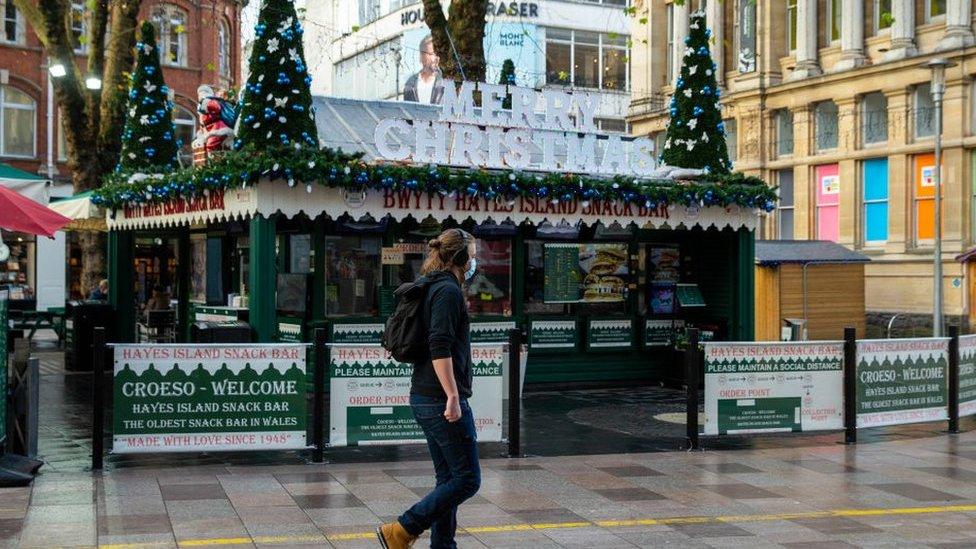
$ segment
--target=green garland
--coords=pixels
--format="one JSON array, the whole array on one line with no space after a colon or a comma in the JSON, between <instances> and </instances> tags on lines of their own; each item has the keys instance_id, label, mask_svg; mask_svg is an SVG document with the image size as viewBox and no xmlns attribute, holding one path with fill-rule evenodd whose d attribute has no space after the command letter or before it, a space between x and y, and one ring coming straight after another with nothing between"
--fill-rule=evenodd
<instances>
[{"instance_id":1,"label":"green garland","mask_svg":"<svg viewBox=\"0 0 976 549\"><path fill-rule=\"evenodd\" d=\"M651 207L674 204L690 206L734 206L773 211L777 194L760 179L740 174L722 175L710 174L688 181L637 179L630 177L597 178L572 174L545 174L500 170L460 170L439 166L422 166L395 164L366 164L360 155L351 155L335 149L282 148L257 150L250 146L240 150L228 152L204 165L163 174L115 173L108 175L93 196L93 201L114 211L126 205L138 205L199 197L207 191L255 185L263 178L304 185L310 193L314 185L351 189L406 190L445 194L459 193L486 198L538 197L558 201L614 200Z\"/></svg>"}]
</instances>

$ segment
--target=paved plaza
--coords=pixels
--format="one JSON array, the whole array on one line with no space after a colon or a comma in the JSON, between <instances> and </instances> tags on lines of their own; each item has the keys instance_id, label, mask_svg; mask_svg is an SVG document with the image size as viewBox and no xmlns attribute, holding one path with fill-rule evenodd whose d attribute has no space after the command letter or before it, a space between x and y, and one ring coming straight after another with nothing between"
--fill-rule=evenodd
<instances>
[{"instance_id":1,"label":"paved plaza","mask_svg":"<svg viewBox=\"0 0 976 549\"><path fill-rule=\"evenodd\" d=\"M851 447L835 444L788 448L551 457L485 460L482 492L460 509L461 547L651 547L669 545L684 547L794 547L904 546L969 547L976 545L976 432L953 436L935 435L919 439L869 443ZM378 547L370 532L376 523L394 517L434 483L430 463L414 462L265 466L182 466L176 457L168 467L112 469L104 473L54 472L40 474L32 488L0 489L0 539L9 547L101 546L119 548L242 546Z\"/></svg>"}]
</instances>

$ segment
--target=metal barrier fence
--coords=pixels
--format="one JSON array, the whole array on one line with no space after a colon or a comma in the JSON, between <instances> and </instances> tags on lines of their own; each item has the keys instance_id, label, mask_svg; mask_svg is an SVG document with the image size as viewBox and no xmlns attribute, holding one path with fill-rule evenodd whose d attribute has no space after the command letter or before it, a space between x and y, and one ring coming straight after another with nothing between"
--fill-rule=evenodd
<instances>
[{"instance_id":1,"label":"metal barrier fence","mask_svg":"<svg viewBox=\"0 0 976 549\"><path fill-rule=\"evenodd\" d=\"M950 327L948 338L857 339L854 328L846 328L843 341L698 343L698 331L689 329L690 345L686 351L688 447L700 449L702 436L843 431L845 444L856 444L858 429L936 421L947 421L949 434L959 432L959 418L976 414L976 335L959 336L957 327ZM704 387L705 427L701 428L698 417L699 385Z\"/></svg>"},{"instance_id":2,"label":"metal barrier fence","mask_svg":"<svg viewBox=\"0 0 976 549\"><path fill-rule=\"evenodd\" d=\"M112 451L116 453L275 450L311 450L312 462L322 463L326 447L352 444L399 444L424 440L409 411L409 372L375 344L329 344L325 329L314 331L314 371L311 395L306 386L307 370L305 344L106 344L104 329L96 328L94 336L92 399L92 470L101 470L104 462L106 388L113 390ZM521 457L521 357L524 334L518 329L509 331L508 344L473 344L476 391L471 403L489 440L505 442L503 426L504 375L508 375L508 457ZM105 381L108 348L114 349L110 384ZM325 410L327 394L330 406L328 440L326 436ZM306 425L310 397L312 412L311 428Z\"/></svg>"}]
</instances>

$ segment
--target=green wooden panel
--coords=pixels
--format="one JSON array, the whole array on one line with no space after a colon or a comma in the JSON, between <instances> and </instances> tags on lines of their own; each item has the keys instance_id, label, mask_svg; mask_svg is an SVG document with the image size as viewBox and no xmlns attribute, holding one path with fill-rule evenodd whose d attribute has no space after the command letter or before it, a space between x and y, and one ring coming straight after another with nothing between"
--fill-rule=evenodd
<instances>
[{"instance_id":1,"label":"green wooden panel","mask_svg":"<svg viewBox=\"0 0 976 549\"><path fill-rule=\"evenodd\" d=\"M108 260L109 302L115 310L115 322L113 342L135 342L135 297L133 283L135 274L133 265L134 257L134 233L130 231L110 231L108 237Z\"/></svg>"},{"instance_id":2,"label":"green wooden panel","mask_svg":"<svg viewBox=\"0 0 976 549\"><path fill-rule=\"evenodd\" d=\"M273 342L276 334L276 315L275 222L274 218L265 218L256 214L250 221L249 280L248 296L249 300L249 321L257 342Z\"/></svg>"},{"instance_id":3,"label":"green wooden panel","mask_svg":"<svg viewBox=\"0 0 976 549\"><path fill-rule=\"evenodd\" d=\"M681 377L683 365L673 352L668 350L650 352L644 351L629 351L619 352L603 351L596 353L577 352L555 355L529 352L526 370L526 383L616 382L623 381L648 382Z\"/></svg>"}]
</instances>

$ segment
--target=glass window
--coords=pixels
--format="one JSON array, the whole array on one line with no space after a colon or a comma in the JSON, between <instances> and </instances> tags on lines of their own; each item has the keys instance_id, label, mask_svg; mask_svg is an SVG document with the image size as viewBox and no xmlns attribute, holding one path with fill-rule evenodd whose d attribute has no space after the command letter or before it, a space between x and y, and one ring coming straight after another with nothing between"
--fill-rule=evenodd
<instances>
[{"instance_id":1,"label":"glass window","mask_svg":"<svg viewBox=\"0 0 976 549\"><path fill-rule=\"evenodd\" d=\"M777 238L785 240L792 240L794 237L794 174L792 169L777 170L777 179L779 198L777 213Z\"/></svg>"},{"instance_id":2,"label":"glass window","mask_svg":"<svg viewBox=\"0 0 976 549\"><path fill-rule=\"evenodd\" d=\"M663 153L667 137L667 131L659 131L653 135L654 146L655 160L659 159Z\"/></svg>"},{"instance_id":3,"label":"glass window","mask_svg":"<svg viewBox=\"0 0 976 549\"><path fill-rule=\"evenodd\" d=\"M218 27L217 43L218 51L218 72L221 77L230 79L231 70L231 50L229 30L225 21L221 20Z\"/></svg>"},{"instance_id":4,"label":"glass window","mask_svg":"<svg viewBox=\"0 0 976 549\"><path fill-rule=\"evenodd\" d=\"M568 85L585 88L616 90L624 91L629 89L627 37L614 33L600 33L549 28L546 31L546 80L547 84Z\"/></svg>"},{"instance_id":5,"label":"glass window","mask_svg":"<svg viewBox=\"0 0 976 549\"><path fill-rule=\"evenodd\" d=\"M816 145L818 151L834 149L838 146L838 107L831 101L826 101L816 104L814 110Z\"/></svg>"},{"instance_id":6,"label":"glass window","mask_svg":"<svg viewBox=\"0 0 976 549\"><path fill-rule=\"evenodd\" d=\"M0 126L0 155L18 157L35 157L35 135L36 105L33 99L25 93L10 86L0 86L0 118L2 122Z\"/></svg>"},{"instance_id":7,"label":"glass window","mask_svg":"<svg viewBox=\"0 0 976 549\"><path fill-rule=\"evenodd\" d=\"M788 46L790 51L794 51L797 46L797 0L787 0L787 28Z\"/></svg>"},{"instance_id":8,"label":"glass window","mask_svg":"<svg viewBox=\"0 0 976 549\"><path fill-rule=\"evenodd\" d=\"M829 0L828 5L829 37L829 41L833 41L840 40L842 24L842 0Z\"/></svg>"},{"instance_id":9,"label":"glass window","mask_svg":"<svg viewBox=\"0 0 976 549\"><path fill-rule=\"evenodd\" d=\"M173 110L173 119L175 132L175 136L179 149L179 157L181 165L188 166L192 164L192 144L196 131L197 117L188 109L179 105L174 105Z\"/></svg>"},{"instance_id":10,"label":"glass window","mask_svg":"<svg viewBox=\"0 0 976 549\"><path fill-rule=\"evenodd\" d=\"M87 48L87 39L86 10L84 2L71 2L71 30L75 53L85 53Z\"/></svg>"},{"instance_id":11,"label":"glass window","mask_svg":"<svg viewBox=\"0 0 976 549\"><path fill-rule=\"evenodd\" d=\"M496 315L511 316L512 312L511 289L511 268L512 242L508 240L491 240L477 239L477 271L466 287L468 310L473 315Z\"/></svg>"},{"instance_id":12,"label":"glass window","mask_svg":"<svg viewBox=\"0 0 976 549\"><path fill-rule=\"evenodd\" d=\"M934 119L935 111L934 104L931 93L931 88L929 83L925 83L916 86L914 96L914 107L913 111L915 120L915 138L933 137L934 133Z\"/></svg>"},{"instance_id":13,"label":"glass window","mask_svg":"<svg viewBox=\"0 0 976 549\"><path fill-rule=\"evenodd\" d=\"M883 93L879 92L874 92L863 96L860 104L862 143L866 145L870 144L883 143L887 141L887 101Z\"/></svg>"},{"instance_id":14,"label":"glass window","mask_svg":"<svg viewBox=\"0 0 976 549\"><path fill-rule=\"evenodd\" d=\"M325 280L326 290L326 315L349 316L378 316L377 287L380 280L381 252L381 238L376 236L357 236L327 236L325 240L326 266Z\"/></svg>"},{"instance_id":15,"label":"glass window","mask_svg":"<svg viewBox=\"0 0 976 549\"><path fill-rule=\"evenodd\" d=\"M839 168L838 164L815 166L815 189L816 239L837 242L839 238L839 209L840 187Z\"/></svg>"},{"instance_id":16,"label":"glass window","mask_svg":"<svg viewBox=\"0 0 976 549\"><path fill-rule=\"evenodd\" d=\"M926 0L926 22L930 21L935 18L946 15L946 0Z\"/></svg>"},{"instance_id":17,"label":"glass window","mask_svg":"<svg viewBox=\"0 0 976 549\"><path fill-rule=\"evenodd\" d=\"M888 234L888 162L886 158L878 158L864 161L862 168L863 190L864 242L868 244L886 242Z\"/></svg>"},{"instance_id":18,"label":"glass window","mask_svg":"<svg viewBox=\"0 0 976 549\"><path fill-rule=\"evenodd\" d=\"M359 22L360 26L366 25L379 18L381 12L379 0L359 0L358 10L359 12Z\"/></svg>"},{"instance_id":19,"label":"glass window","mask_svg":"<svg viewBox=\"0 0 976 549\"><path fill-rule=\"evenodd\" d=\"M628 133L627 121L623 119L601 118L596 118L595 121L600 131L609 132Z\"/></svg>"},{"instance_id":20,"label":"glass window","mask_svg":"<svg viewBox=\"0 0 976 549\"><path fill-rule=\"evenodd\" d=\"M933 153L922 153L914 156L914 207L915 237L916 243L931 242L935 237L935 162ZM944 215L945 200L942 200L943 213ZM942 219L944 228L945 215Z\"/></svg>"},{"instance_id":21,"label":"glass window","mask_svg":"<svg viewBox=\"0 0 976 549\"><path fill-rule=\"evenodd\" d=\"M777 151L777 155L781 156L793 154L794 143L793 122L793 113L788 109L780 109L775 113L776 127Z\"/></svg>"},{"instance_id":22,"label":"glass window","mask_svg":"<svg viewBox=\"0 0 976 549\"><path fill-rule=\"evenodd\" d=\"M723 120L726 133L726 142L729 160L731 162L735 162L737 158L737 125L735 119Z\"/></svg>"},{"instance_id":23,"label":"glass window","mask_svg":"<svg viewBox=\"0 0 976 549\"><path fill-rule=\"evenodd\" d=\"M575 35L574 52L574 77L573 82L576 87L599 88L599 34L577 31Z\"/></svg>"},{"instance_id":24,"label":"glass window","mask_svg":"<svg viewBox=\"0 0 976 549\"><path fill-rule=\"evenodd\" d=\"M187 37L186 32L187 16L184 11L175 6L169 5L161 5L153 9L151 20L156 27L158 48L160 48L160 60L163 65L187 66Z\"/></svg>"},{"instance_id":25,"label":"glass window","mask_svg":"<svg viewBox=\"0 0 976 549\"><path fill-rule=\"evenodd\" d=\"M675 28L675 7L673 3L669 3L667 7L667 68L668 82L672 83L676 80L676 76L677 69L675 63L675 42L674 38Z\"/></svg>"},{"instance_id":26,"label":"glass window","mask_svg":"<svg viewBox=\"0 0 976 549\"><path fill-rule=\"evenodd\" d=\"M874 0L874 29L876 33L881 30L889 29L893 23L892 6L892 0Z\"/></svg>"},{"instance_id":27,"label":"glass window","mask_svg":"<svg viewBox=\"0 0 976 549\"><path fill-rule=\"evenodd\" d=\"M0 8L2 8L3 24L3 32L0 36L0 41L5 43L18 44L22 43L23 38L22 25L20 14L13 4L12 0L0 0Z\"/></svg>"},{"instance_id":28,"label":"glass window","mask_svg":"<svg viewBox=\"0 0 976 549\"><path fill-rule=\"evenodd\" d=\"M529 240L525 242L526 250L525 309L526 314L611 314L627 312L627 283L631 281L629 260L623 259L616 270L608 274L597 274L596 265L600 260L601 248L626 251L626 243L622 242L599 244L580 244L570 241L556 243L539 240ZM568 252L563 258L579 263L572 263L578 271L564 271L573 275L579 288L570 290L565 296L574 302L546 302L546 287L547 277L552 281L554 273L546 273L546 261L547 247L560 246ZM615 287L622 297L614 300L591 297L591 291L597 295L608 295L608 288ZM616 282L616 286L606 281L607 277ZM587 283L593 276L601 280ZM590 284L600 287L591 289ZM564 268L573 268L563 263ZM551 260L550 264L560 262Z\"/></svg>"}]
</instances>

